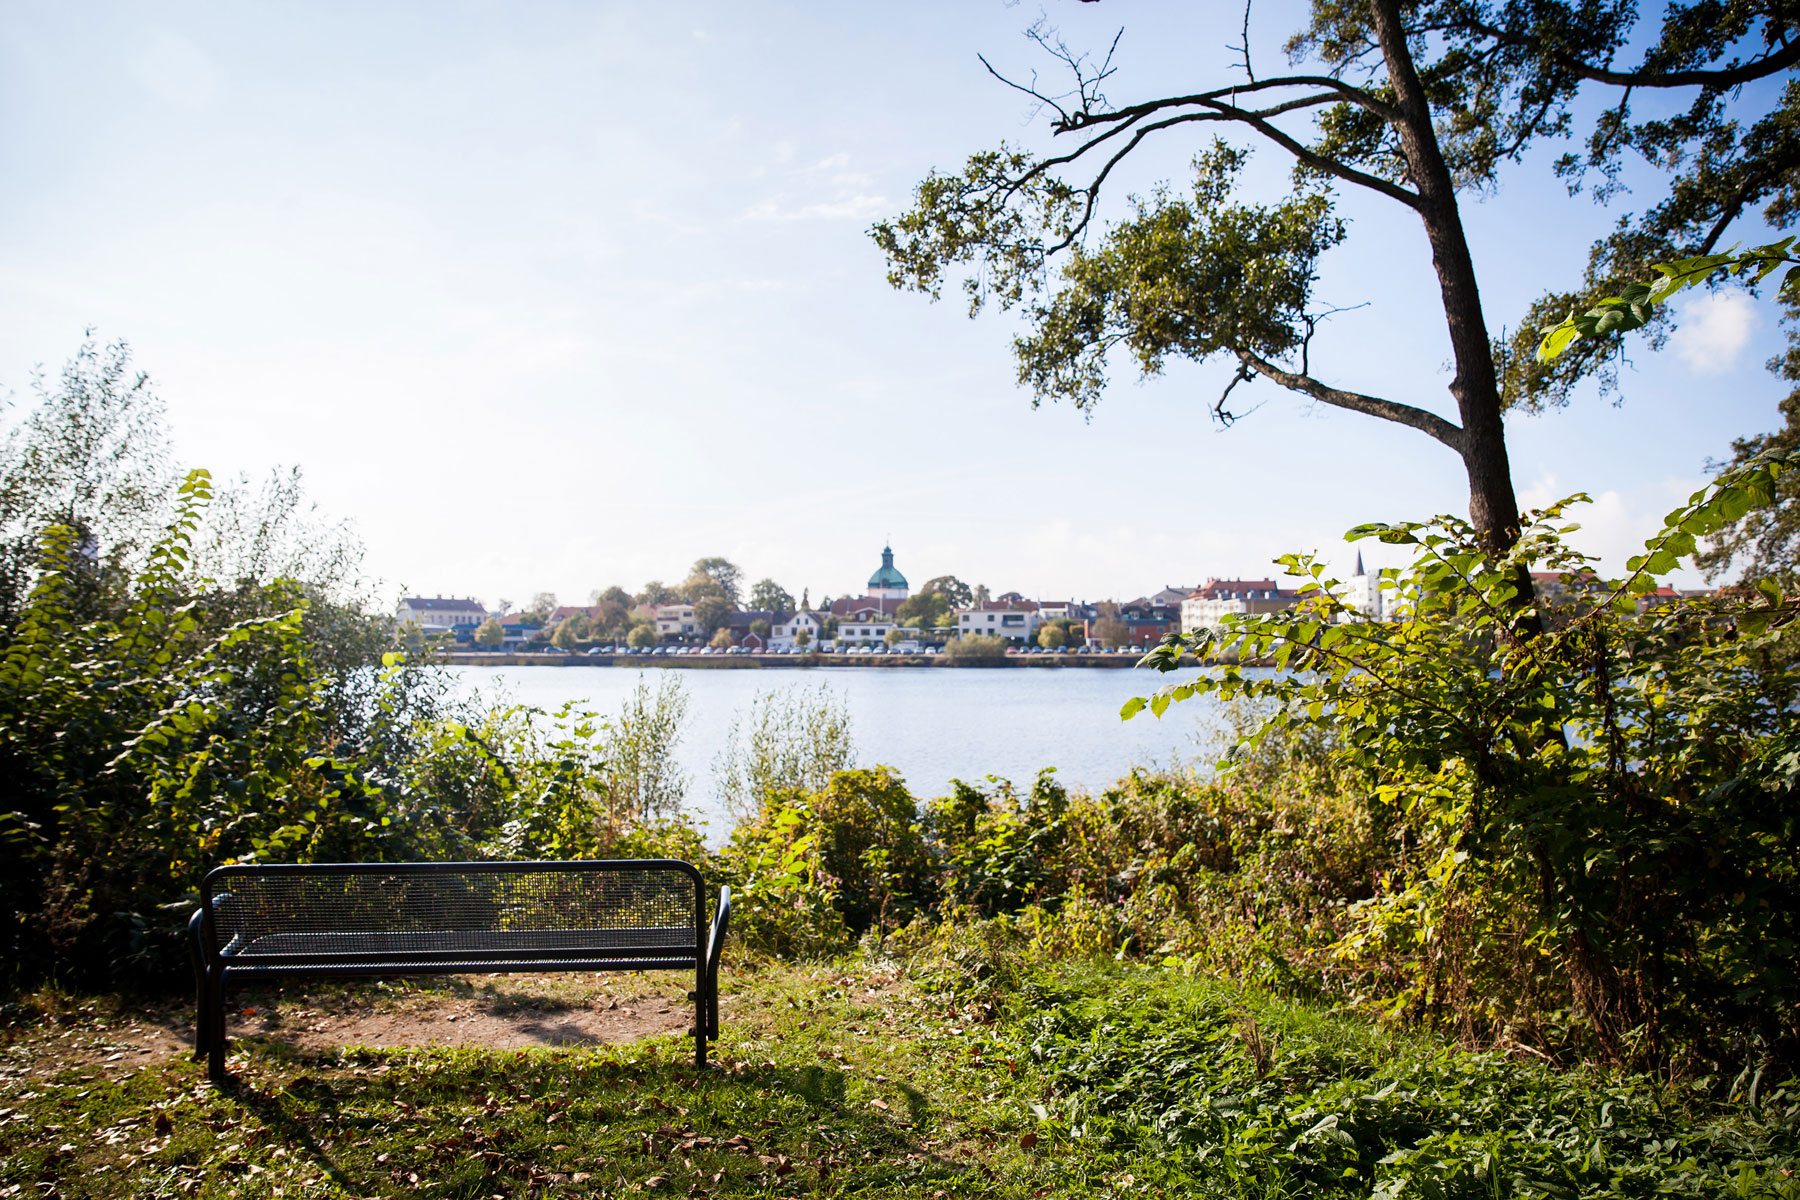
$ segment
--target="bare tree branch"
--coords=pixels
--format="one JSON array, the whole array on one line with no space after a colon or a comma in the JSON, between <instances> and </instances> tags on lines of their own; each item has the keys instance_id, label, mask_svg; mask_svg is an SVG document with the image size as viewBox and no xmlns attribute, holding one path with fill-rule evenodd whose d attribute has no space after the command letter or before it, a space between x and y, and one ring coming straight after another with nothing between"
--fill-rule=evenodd
<instances>
[{"instance_id":1,"label":"bare tree branch","mask_svg":"<svg viewBox=\"0 0 1800 1200\"><path fill-rule=\"evenodd\" d=\"M1237 46L1228 46L1228 49L1238 50L1242 55L1242 65L1248 80L1253 85L1256 81L1249 46L1249 30L1252 4L1253 0L1245 0L1241 34L1241 43Z\"/></svg>"},{"instance_id":2,"label":"bare tree branch","mask_svg":"<svg viewBox=\"0 0 1800 1200\"><path fill-rule=\"evenodd\" d=\"M1222 427L1229 428L1239 419L1240 415L1226 408L1226 403L1231 393L1240 383L1252 381L1256 378L1256 372L1251 368L1240 363L1233 376L1213 406L1213 415Z\"/></svg>"},{"instance_id":3,"label":"bare tree branch","mask_svg":"<svg viewBox=\"0 0 1800 1200\"><path fill-rule=\"evenodd\" d=\"M1287 88L1308 87L1330 92L1334 97L1364 108L1385 120L1400 119L1399 109L1361 89L1329 75L1296 75L1278 77L1223 87L1185 96L1167 97L1101 113L1086 112L1074 114L1075 124L1055 132L1066 132L1070 129L1109 123L1133 122L1154 112L1173 107L1203 105L1225 100L1234 102L1237 96Z\"/></svg>"},{"instance_id":4,"label":"bare tree branch","mask_svg":"<svg viewBox=\"0 0 1800 1200\"><path fill-rule=\"evenodd\" d=\"M1288 371L1247 350L1236 348L1235 353L1243 366L1289 389L1312 397L1322 403L1409 426L1427 434L1460 454L1462 450L1463 429L1431 412L1408 405L1332 387L1306 374Z\"/></svg>"}]
</instances>

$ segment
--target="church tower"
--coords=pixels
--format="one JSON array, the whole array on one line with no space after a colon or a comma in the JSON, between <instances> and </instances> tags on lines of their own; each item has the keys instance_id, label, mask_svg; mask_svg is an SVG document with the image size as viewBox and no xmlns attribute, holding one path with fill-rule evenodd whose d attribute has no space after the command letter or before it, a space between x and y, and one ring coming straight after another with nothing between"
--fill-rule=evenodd
<instances>
[{"instance_id":1,"label":"church tower","mask_svg":"<svg viewBox=\"0 0 1800 1200\"><path fill-rule=\"evenodd\" d=\"M870 597L882 599L905 600L910 594L909 586L905 578L894 566L891 546L883 546L881 567L868 579L867 593Z\"/></svg>"}]
</instances>

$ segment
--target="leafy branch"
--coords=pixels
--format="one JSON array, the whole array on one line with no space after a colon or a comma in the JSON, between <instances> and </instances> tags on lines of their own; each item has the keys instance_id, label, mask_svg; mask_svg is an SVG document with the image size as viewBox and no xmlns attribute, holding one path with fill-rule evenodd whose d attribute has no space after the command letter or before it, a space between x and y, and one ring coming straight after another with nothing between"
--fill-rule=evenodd
<instances>
[{"instance_id":1,"label":"leafy branch","mask_svg":"<svg viewBox=\"0 0 1800 1200\"><path fill-rule=\"evenodd\" d=\"M1731 251L1688 258L1651 266L1660 277L1651 282L1627 284L1618 296L1606 297L1584 313L1571 312L1560 324L1543 329L1537 359L1545 364L1555 359L1581 338L1593 338L1640 329L1652 319L1654 306L1664 302L1683 289L1722 278L1744 277L1753 286L1785 265L1789 267L1777 290L1784 301L1800 301L1800 259L1790 253L1795 237L1790 237L1740 253Z\"/></svg>"}]
</instances>

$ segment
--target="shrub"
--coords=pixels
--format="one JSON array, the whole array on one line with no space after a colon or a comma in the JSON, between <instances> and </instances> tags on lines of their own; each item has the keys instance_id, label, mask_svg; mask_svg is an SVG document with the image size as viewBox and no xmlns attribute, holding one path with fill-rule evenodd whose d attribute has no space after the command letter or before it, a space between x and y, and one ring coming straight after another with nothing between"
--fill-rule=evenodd
<instances>
[{"instance_id":1,"label":"shrub","mask_svg":"<svg viewBox=\"0 0 1800 1200\"><path fill-rule=\"evenodd\" d=\"M950 662L963 665L993 665L1005 662L1006 641L996 636L984 635L966 635L949 640L944 653Z\"/></svg>"},{"instance_id":2,"label":"shrub","mask_svg":"<svg viewBox=\"0 0 1800 1200\"><path fill-rule=\"evenodd\" d=\"M812 793L825 787L833 775L852 766L854 751L850 714L842 698L825 685L813 690L797 686L755 694L746 714L735 716L713 766L723 808L741 822L754 819L772 800L791 792Z\"/></svg>"},{"instance_id":3,"label":"shrub","mask_svg":"<svg viewBox=\"0 0 1800 1200\"><path fill-rule=\"evenodd\" d=\"M1322 564L1304 555L1283 560L1290 573L1321 584L1294 612L1228 619L1222 639L1208 632L1168 640L1154 657L1169 670L1182 650L1230 656L1224 666L1166 689L1148 702L1156 711L1193 694L1262 698L1271 707L1246 744L1305 725L1326 731L1332 757L1374 800L1368 820L1393 827L1408 852L1355 913L1358 929L1337 947L1347 966L1371 972L1398 1009L1457 1024L1470 1038L1559 1042L1618 1061L1800 1061L1800 824L1795 815L1800 680L1773 654L1780 631L1800 610L1771 583L1757 599L1640 605L1699 538L1770 495L1788 460L1775 455L1723 475L1674 513L1620 580L1606 581L1562 541L1564 503L1531 515L1512 550L1495 556L1467 524L1453 519L1352 531L1413 548L1414 565L1385 579L1401 619L1369 623L1336 598ZM1536 595L1529 573L1549 569L1565 582L1567 601ZM1252 673L1237 664L1264 660L1286 671Z\"/></svg>"}]
</instances>

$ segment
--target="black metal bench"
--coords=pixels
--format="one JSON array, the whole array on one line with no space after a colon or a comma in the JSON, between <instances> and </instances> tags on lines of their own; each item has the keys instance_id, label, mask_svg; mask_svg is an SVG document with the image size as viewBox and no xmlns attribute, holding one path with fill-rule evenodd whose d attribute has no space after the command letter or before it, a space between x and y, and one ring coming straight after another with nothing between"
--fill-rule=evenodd
<instances>
[{"instance_id":1,"label":"black metal bench","mask_svg":"<svg viewBox=\"0 0 1800 1200\"><path fill-rule=\"evenodd\" d=\"M708 1040L719 1032L717 972L730 914L730 888L722 888L709 931L702 878L694 865L678 860L562 861L273 865L236 865L213 869L201 883L201 905L190 921L197 999L195 1058L207 1057L210 1078L224 1078L226 987L245 980L305 976L359 976L546 971L693 969L696 975L695 1062L705 1067Z\"/></svg>"}]
</instances>

